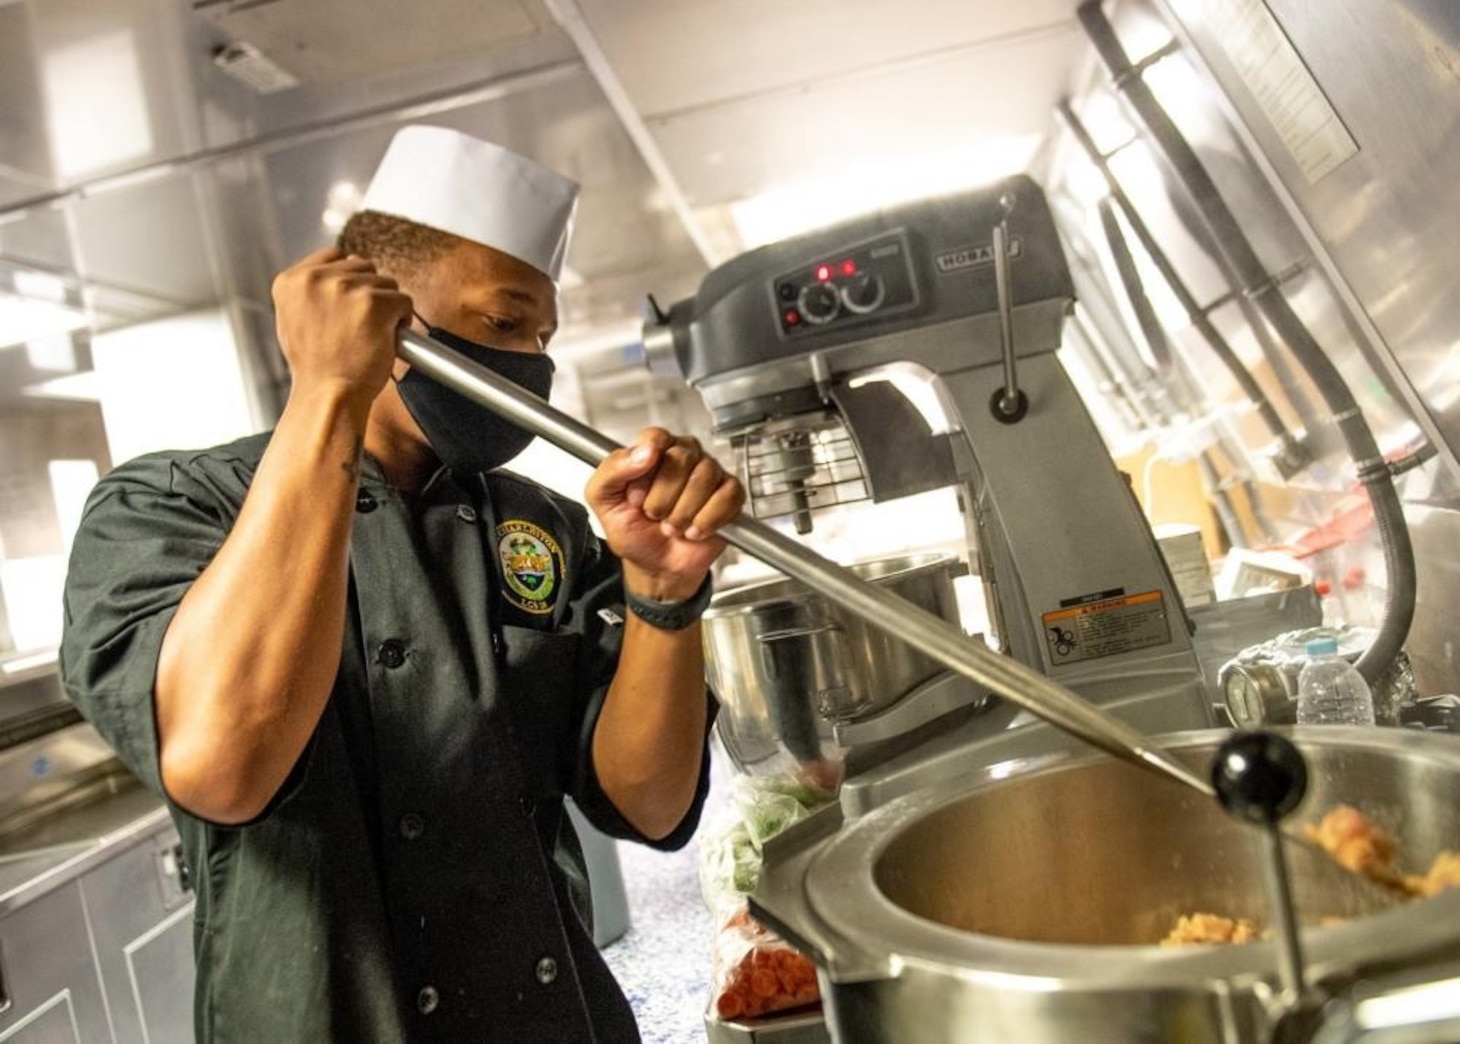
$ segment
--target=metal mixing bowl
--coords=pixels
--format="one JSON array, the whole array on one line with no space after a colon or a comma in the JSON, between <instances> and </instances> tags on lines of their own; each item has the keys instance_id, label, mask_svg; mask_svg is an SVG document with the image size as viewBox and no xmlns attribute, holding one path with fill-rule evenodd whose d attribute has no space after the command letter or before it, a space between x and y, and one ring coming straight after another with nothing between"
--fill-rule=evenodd
<instances>
[{"instance_id":1,"label":"metal mixing bowl","mask_svg":"<svg viewBox=\"0 0 1460 1044\"><path fill-rule=\"evenodd\" d=\"M1269 1036L1277 959L1274 943L1170 949L1154 946L1182 913L1201 911L1269 923L1257 833L1225 816L1213 801L1104 756L1069 755L1007 764L927 788L870 813L804 851L772 842L755 904L771 923L816 953L825 970L823 989L839 1039L915 1041L1247 1041ZM1399 839L1401 868L1421 873L1442 848L1460 849L1460 741L1390 729L1296 728L1288 732L1308 758L1312 784L1296 821L1314 821L1338 802L1362 809ZM1361 975L1394 968L1419 968L1460 957L1460 890L1404 906L1308 850L1293 848L1290 859L1309 964L1309 979L1338 992ZM1202 732L1167 736L1157 744L1203 772L1224 733ZM1350 918L1336 927L1317 928L1320 918Z\"/></svg>"},{"instance_id":2,"label":"metal mixing bowl","mask_svg":"<svg viewBox=\"0 0 1460 1044\"><path fill-rule=\"evenodd\" d=\"M908 691L944 670L936 661L832 603L796 581L785 578L717 593L702 620L708 680L721 704L717 724L723 745L741 771L755 774L813 772L839 762L842 753L832 737L832 725L887 707ZM956 624L959 620L953 578L961 566L952 554L923 553L884 558L851 566L852 571L922 608Z\"/></svg>"}]
</instances>

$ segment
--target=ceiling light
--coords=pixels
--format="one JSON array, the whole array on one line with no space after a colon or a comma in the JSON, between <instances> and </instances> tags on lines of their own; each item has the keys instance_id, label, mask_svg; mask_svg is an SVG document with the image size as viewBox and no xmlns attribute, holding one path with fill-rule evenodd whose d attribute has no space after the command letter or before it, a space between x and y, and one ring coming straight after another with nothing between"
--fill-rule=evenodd
<instances>
[{"instance_id":1,"label":"ceiling light","mask_svg":"<svg viewBox=\"0 0 1460 1044\"><path fill-rule=\"evenodd\" d=\"M240 41L218 46L212 54L213 64L226 74L259 94L268 95L300 85L300 80L251 44Z\"/></svg>"},{"instance_id":2,"label":"ceiling light","mask_svg":"<svg viewBox=\"0 0 1460 1044\"><path fill-rule=\"evenodd\" d=\"M744 246L748 248L782 239L874 210L983 185L1026 168L1040 142L1040 136L1034 135L984 142L931 153L903 156L893 160L852 166L816 179L776 187L755 196L730 204L731 215Z\"/></svg>"},{"instance_id":3,"label":"ceiling light","mask_svg":"<svg viewBox=\"0 0 1460 1044\"><path fill-rule=\"evenodd\" d=\"M63 182L79 179L152 157L155 144L137 39L131 29L83 36L63 46L41 50L43 96L54 167Z\"/></svg>"},{"instance_id":4,"label":"ceiling light","mask_svg":"<svg viewBox=\"0 0 1460 1044\"><path fill-rule=\"evenodd\" d=\"M0 290L0 348L44 338L48 336L73 331L87 326L88 320L84 312L68 305L54 301L34 298Z\"/></svg>"},{"instance_id":5,"label":"ceiling light","mask_svg":"<svg viewBox=\"0 0 1460 1044\"><path fill-rule=\"evenodd\" d=\"M50 273L26 270L15 270L11 277L16 293L26 297L59 303L66 303L66 281L60 277Z\"/></svg>"}]
</instances>

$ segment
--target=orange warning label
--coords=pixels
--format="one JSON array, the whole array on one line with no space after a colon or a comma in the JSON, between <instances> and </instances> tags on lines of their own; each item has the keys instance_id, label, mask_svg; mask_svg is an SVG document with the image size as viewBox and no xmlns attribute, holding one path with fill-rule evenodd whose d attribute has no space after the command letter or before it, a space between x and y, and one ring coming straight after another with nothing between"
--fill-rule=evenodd
<instances>
[{"instance_id":1,"label":"orange warning label","mask_svg":"<svg viewBox=\"0 0 1460 1044\"><path fill-rule=\"evenodd\" d=\"M1109 656L1167 643L1170 639L1170 629L1163 594L1159 591L1148 591L1064 607L1044 614L1042 619L1052 665L1061 665Z\"/></svg>"}]
</instances>

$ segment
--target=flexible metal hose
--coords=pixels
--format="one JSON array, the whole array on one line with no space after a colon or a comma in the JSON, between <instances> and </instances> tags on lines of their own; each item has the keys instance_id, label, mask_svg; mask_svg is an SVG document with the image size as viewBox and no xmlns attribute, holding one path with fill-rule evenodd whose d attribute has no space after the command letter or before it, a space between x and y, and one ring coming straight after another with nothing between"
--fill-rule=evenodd
<instances>
[{"instance_id":1,"label":"flexible metal hose","mask_svg":"<svg viewBox=\"0 0 1460 1044\"><path fill-rule=\"evenodd\" d=\"M1390 472L1372 432L1346 382L1283 296L1196 154L1132 64L1098 0L1090 0L1078 9L1079 20L1111 76L1185 187L1227 264L1231 267L1249 297L1310 376L1334 418L1369 496L1384 554L1388 581L1384 618L1376 636L1356 666L1371 685L1388 670L1402 647L1413 619L1416 581L1414 558L1401 503Z\"/></svg>"}]
</instances>

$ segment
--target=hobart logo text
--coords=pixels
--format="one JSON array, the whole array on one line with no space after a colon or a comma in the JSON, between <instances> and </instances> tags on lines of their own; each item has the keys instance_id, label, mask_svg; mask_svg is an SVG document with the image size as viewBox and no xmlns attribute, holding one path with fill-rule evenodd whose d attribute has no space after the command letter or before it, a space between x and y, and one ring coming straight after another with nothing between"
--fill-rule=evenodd
<instances>
[{"instance_id":1,"label":"hobart logo text","mask_svg":"<svg viewBox=\"0 0 1460 1044\"><path fill-rule=\"evenodd\" d=\"M940 274L945 274L993 263L994 257L992 244L967 247L935 255L934 262ZM1022 238L1012 237L1010 241L1009 254L1011 260L1020 257L1022 253Z\"/></svg>"}]
</instances>

